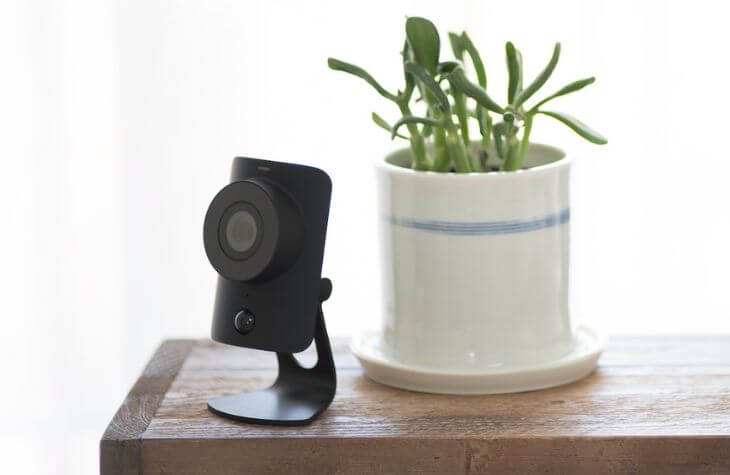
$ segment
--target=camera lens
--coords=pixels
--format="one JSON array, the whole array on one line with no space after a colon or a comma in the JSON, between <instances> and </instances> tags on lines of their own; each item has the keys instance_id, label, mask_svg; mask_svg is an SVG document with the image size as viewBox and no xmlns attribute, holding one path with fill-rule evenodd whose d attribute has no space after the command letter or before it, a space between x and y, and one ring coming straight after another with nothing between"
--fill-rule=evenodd
<instances>
[{"instance_id":1,"label":"camera lens","mask_svg":"<svg viewBox=\"0 0 730 475\"><path fill-rule=\"evenodd\" d=\"M223 250L228 257L238 261L243 261L255 254L260 243L264 229L260 214L254 206L248 202L238 201L229 206L222 215L218 228L218 239Z\"/></svg>"},{"instance_id":2,"label":"camera lens","mask_svg":"<svg viewBox=\"0 0 730 475\"><path fill-rule=\"evenodd\" d=\"M227 242L230 247L237 252L243 253L249 250L255 243L258 227L253 215L249 212L244 210L234 212L229 218L225 228L225 233Z\"/></svg>"},{"instance_id":3,"label":"camera lens","mask_svg":"<svg viewBox=\"0 0 730 475\"><path fill-rule=\"evenodd\" d=\"M222 189L213 200L206 214L203 237L207 255L214 268L226 279L244 282L262 281L274 278L292 265L300 254L304 229L300 210L291 197L274 183L253 178L231 183Z\"/></svg>"}]
</instances>

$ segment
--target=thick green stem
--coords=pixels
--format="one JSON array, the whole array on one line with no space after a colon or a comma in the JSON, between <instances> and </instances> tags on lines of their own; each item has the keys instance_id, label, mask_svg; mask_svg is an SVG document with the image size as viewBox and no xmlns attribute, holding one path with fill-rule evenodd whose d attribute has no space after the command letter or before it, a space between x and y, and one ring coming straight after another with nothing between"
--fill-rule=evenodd
<instances>
[{"instance_id":1,"label":"thick green stem","mask_svg":"<svg viewBox=\"0 0 730 475\"><path fill-rule=\"evenodd\" d=\"M411 150L413 157L412 168L418 170L424 171L430 169L430 161L427 155L424 139L416 124L410 123L406 125L408 130L409 130ZM402 114L408 116L412 114L408 105L405 102L404 104L398 104Z\"/></svg>"},{"instance_id":2,"label":"thick green stem","mask_svg":"<svg viewBox=\"0 0 730 475\"><path fill-rule=\"evenodd\" d=\"M459 123L462 141L467 148L470 144L468 118L468 114L465 97L464 95L458 92L452 87L452 93L454 98L455 110Z\"/></svg>"},{"instance_id":3,"label":"thick green stem","mask_svg":"<svg viewBox=\"0 0 730 475\"><path fill-rule=\"evenodd\" d=\"M492 132L493 128L493 122L491 117L488 112L489 111L484 110L485 117L484 122L485 120L485 126L486 130L482 137L482 146L487 154L491 145Z\"/></svg>"},{"instance_id":4,"label":"thick green stem","mask_svg":"<svg viewBox=\"0 0 730 475\"><path fill-rule=\"evenodd\" d=\"M518 169L519 147L520 144L516 136L516 133L514 133L507 138L507 150L505 160L503 166L503 170L508 171L514 171Z\"/></svg>"},{"instance_id":5,"label":"thick green stem","mask_svg":"<svg viewBox=\"0 0 730 475\"><path fill-rule=\"evenodd\" d=\"M529 147L529 142L531 131L533 119L533 115L527 115L525 119L525 124L522 139L520 144L516 167L517 165L517 169L521 169L524 165L524 161Z\"/></svg>"},{"instance_id":6,"label":"thick green stem","mask_svg":"<svg viewBox=\"0 0 730 475\"><path fill-rule=\"evenodd\" d=\"M486 171L490 168L488 164L492 135L492 130L493 126L491 117L486 109L477 104L475 114L477 119L481 136L481 149L477 154L476 161L478 165L474 170L481 171Z\"/></svg>"},{"instance_id":7,"label":"thick green stem","mask_svg":"<svg viewBox=\"0 0 730 475\"><path fill-rule=\"evenodd\" d=\"M445 130L441 127L434 127L433 131L434 139L434 171L443 172L449 171L451 164L451 157L449 156L449 152L447 148L447 139Z\"/></svg>"},{"instance_id":8,"label":"thick green stem","mask_svg":"<svg viewBox=\"0 0 730 475\"><path fill-rule=\"evenodd\" d=\"M433 129L433 153L434 157L433 166L433 170L439 172L448 172L451 166L451 159L447 145L446 132L443 127L439 127L435 126ZM434 119L440 120L444 115L436 111L435 108L429 108L430 114Z\"/></svg>"},{"instance_id":9,"label":"thick green stem","mask_svg":"<svg viewBox=\"0 0 730 475\"><path fill-rule=\"evenodd\" d=\"M469 171L484 171L478 155L471 156L469 152L469 148L471 145L469 130L469 113L466 104L466 96L452 87L452 94L454 98L456 116L459 122L459 128L461 133L461 137L464 147L464 152L471 165Z\"/></svg>"},{"instance_id":10,"label":"thick green stem","mask_svg":"<svg viewBox=\"0 0 730 475\"><path fill-rule=\"evenodd\" d=\"M434 157L432 170L439 172L448 172L451 166L451 159L447 143L446 132L443 127L433 127L433 145L434 143L433 152ZM431 117L438 120L443 119L446 115L439 111L439 103L432 93L418 81L417 84L422 96L428 105Z\"/></svg>"},{"instance_id":11,"label":"thick green stem","mask_svg":"<svg viewBox=\"0 0 730 475\"><path fill-rule=\"evenodd\" d=\"M414 159L412 166L416 170L424 171L429 170L430 167L426 152L425 142L423 137L418 132L417 128L414 124L412 127L408 127L411 135L410 140L411 149ZM416 134L411 128L415 129Z\"/></svg>"},{"instance_id":12,"label":"thick green stem","mask_svg":"<svg viewBox=\"0 0 730 475\"><path fill-rule=\"evenodd\" d=\"M455 171L461 173L468 173L473 171L471 162L467 153L466 148L460 139L456 126L453 125L447 129L447 147L452 158L454 159Z\"/></svg>"}]
</instances>

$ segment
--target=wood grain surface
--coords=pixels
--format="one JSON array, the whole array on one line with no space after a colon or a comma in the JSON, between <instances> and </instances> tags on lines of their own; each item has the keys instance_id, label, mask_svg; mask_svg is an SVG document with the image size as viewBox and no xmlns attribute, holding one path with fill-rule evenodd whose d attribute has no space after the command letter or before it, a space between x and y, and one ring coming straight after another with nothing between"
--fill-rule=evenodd
<instances>
[{"instance_id":1,"label":"wood grain surface","mask_svg":"<svg viewBox=\"0 0 730 475\"><path fill-rule=\"evenodd\" d=\"M274 380L276 363L274 354L214 344L208 340L164 343L104 434L101 453L103 473L186 474L218 473L478 473L730 473L730 337L671 337L613 337L595 372L579 382L552 389L508 395L474 396L429 395L390 388L367 379L341 339L333 341L338 374L338 390L332 406L311 425L302 427L279 427L244 424L215 416L207 411L206 402L210 397L264 388ZM314 362L315 356L309 353L302 359Z\"/></svg>"},{"instance_id":2,"label":"wood grain surface","mask_svg":"<svg viewBox=\"0 0 730 475\"><path fill-rule=\"evenodd\" d=\"M144 472L141 462L142 437L171 384L179 372L186 358L196 342L189 340L171 340L163 343L158 349L116 413L102 437L100 448L100 468L102 473L119 474L135 474Z\"/></svg>"}]
</instances>

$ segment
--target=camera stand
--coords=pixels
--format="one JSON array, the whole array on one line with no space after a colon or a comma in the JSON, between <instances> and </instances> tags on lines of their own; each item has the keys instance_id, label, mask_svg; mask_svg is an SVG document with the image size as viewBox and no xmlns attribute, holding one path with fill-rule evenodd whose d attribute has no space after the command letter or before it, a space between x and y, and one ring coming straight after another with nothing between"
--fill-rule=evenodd
<instances>
[{"instance_id":1,"label":"camera stand","mask_svg":"<svg viewBox=\"0 0 730 475\"><path fill-rule=\"evenodd\" d=\"M291 353L277 353L279 371L277 379L271 387L261 391L221 397L209 400L208 405L209 410L218 415L245 422L276 425L303 425L312 421L329 406L333 399L336 387L336 376L331 347L325 326L322 304L331 294L332 286L330 279L322 278L320 290L320 303L317 314L314 339L318 358L316 365L311 368L303 368Z\"/></svg>"}]
</instances>

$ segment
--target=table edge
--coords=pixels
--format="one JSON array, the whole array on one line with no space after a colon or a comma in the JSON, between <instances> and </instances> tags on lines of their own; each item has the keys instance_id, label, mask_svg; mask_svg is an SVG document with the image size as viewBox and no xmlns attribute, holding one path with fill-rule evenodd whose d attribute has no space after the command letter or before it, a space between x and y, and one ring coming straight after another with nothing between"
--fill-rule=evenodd
<instances>
[{"instance_id":1,"label":"table edge","mask_svg":"<svg viewBox=\"0 0 730 475\"><path fill-rule=\"evenodd\" d=\"M161 343L108 425L100 441L100 470L102 474L124 474L141 473L141 444L142 436L148 427L164 397L188 356L199 340L182 339L180 340L166 340Z\"/></svg>"}]
</instances>

